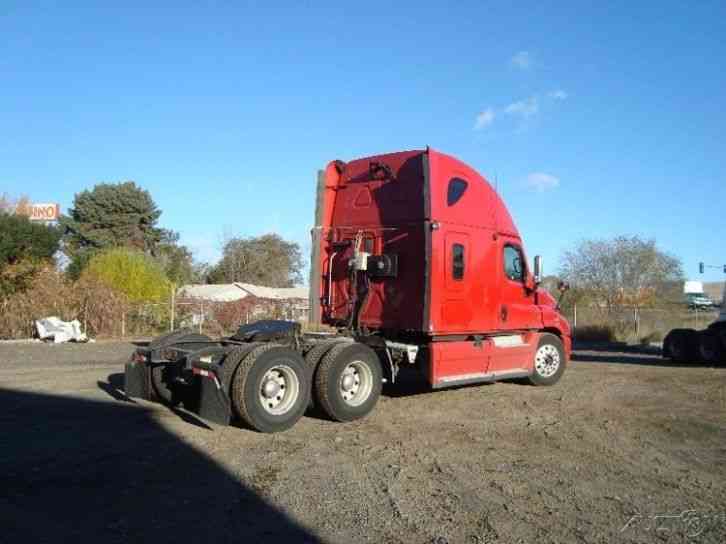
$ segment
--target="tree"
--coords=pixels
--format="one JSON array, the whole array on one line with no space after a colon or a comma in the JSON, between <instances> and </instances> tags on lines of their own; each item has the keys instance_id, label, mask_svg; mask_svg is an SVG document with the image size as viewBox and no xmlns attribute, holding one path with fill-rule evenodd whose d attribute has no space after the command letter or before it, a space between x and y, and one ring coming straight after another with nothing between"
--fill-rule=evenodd
<instances>
[{"instance_id":1,"label":"tree","mask_svg":"<svg viewBox=\"0 0 726 544\"><path fill-rule=\"evenodd\" d=\"M7 193L0 194L0 213L24 215L30 215L27 213L31 202L27 196L21 196L20 198L16 199L11 198Z\"/></svg>"},{"instance_id":2,"label":"tree","mask_svg":"<svg viewBox=\"0 0 726 544\"><path fill-rule=\"evenodd\" d=\"M303 262L300 248L297 243L286 241L277 234L266 234L258 237L232 238L224 245L222 258L218 264L212 268L207 279L211 283L220 283L243 282L273 287L289 287L302 282L302 272Z\"/></svg>"},{"instance_id":3,"label":"tree","mask_svg":"<svg viewBox=\"0 0 726 544\"><path fill-rule=\"evenodd\" d=\"M12 264L24 259L50 260L58 249L61 233L56 227L30 221L27 217L23 216L0 213L0 266Z\"/></svg>"},{"instance_id":4,"label":"tree","mask_svg":"<svg viewBox=\"0 0 726 544\"><path fill-rule=\"evenodd\" d=\"M69 214L59 219L64 231L65 249L71 257L83 252L122 246L130 247L146 253L151 253L162 239L164 231L156 226L161 213L148 192L131 181L119 183L102 183L75 195L73 208L69 209Z\"/></svg>"},{"instance_id":5,"label":"tree","mask_svg":"<svg viewBox=\"0 0 726 544\"><path fill-rule=\"evenodd\" d=\"M594 305L606 313L623 306L640 307L654 304L667 287L683 279L682 265L679 259L658 249L655 240L644 240L636 236L619 236L609 240L583 240L573 249L564 253L561 262L561 277L575 288L586 294L593 301Z\"/></svg>"},{"instance_id":6,"label":"tree","mask_svg":"<svg viewBox=\"0 0 726 544\"><path fill-rule=\"evenodd\" d=\"M0 297L11 293L24 290L32 279L37 271L48 263L53 261L53 256L59 248L60 230L54 227L30 221L27 217L20 215L13 215L0 211Z\"/></svg>"},{"instance_id":7,"label":"tree","mask_svg":"<svg viewBox=\"0 0 726 544\"><path fill-rule=\"evenodd\" d=\"M161 266L153 258L138 251L126 248L114 248L100 253L91 258L83 272L82 279L91 278L97 280L123 294L132 302L143 302L162 301L168 298L171 286Z\"/></svg>"},{"instance_id":8,"label":"tree","mask_svg":"<svg viewBox=\"0 0 726 544\"><path fill-rule=\"evenodd\" d=\"M162 243L155 249L155 257L158 263L160 264L169 280L178 286L190 283L196 278L196 272L195 265L191 251L185 246L172 243Z\"/></svg>"}]
</instances>

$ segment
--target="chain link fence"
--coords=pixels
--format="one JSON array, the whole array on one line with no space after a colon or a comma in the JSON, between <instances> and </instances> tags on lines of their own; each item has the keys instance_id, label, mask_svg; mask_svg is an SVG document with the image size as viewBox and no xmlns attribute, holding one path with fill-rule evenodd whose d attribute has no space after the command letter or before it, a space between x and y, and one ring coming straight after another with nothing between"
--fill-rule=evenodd
<instances>
[{"instance_id":1,"label":"chain link fence","mask_svg":"<svg viewBox=\"0 0 726 544\"><path fill-rule=\"evenodd\" d=\"M598 307L577 305L564 309L564 313L575 331L575 338L586 340L614 340L645 343L660 342L669 331L676 328L704 329L719 316L719 309L705 310L688 309L681 304L673 304L666 307L652 308L622 307L607 311Z\"/></svg>"},{"instance_id":2,"label":"chain link fence","mask_svg":"<svg viewBox=\"0 0 726 544\"><path fill-rule=\"evenodd\" d=\"M111 336L125 337L136 336L154 336L164 332L180 328L192 328L200 333L213 336L228 335L234 333L240 325L264 319L281 319L305 322L308 316L307 305L302 301L274 301L257 299L253 300L244 299L231 302L220 302L197 299L178 299L163 303L143 303L129 305L120 315L113 331L106 331Z\"/></svg>"}]
</instances>

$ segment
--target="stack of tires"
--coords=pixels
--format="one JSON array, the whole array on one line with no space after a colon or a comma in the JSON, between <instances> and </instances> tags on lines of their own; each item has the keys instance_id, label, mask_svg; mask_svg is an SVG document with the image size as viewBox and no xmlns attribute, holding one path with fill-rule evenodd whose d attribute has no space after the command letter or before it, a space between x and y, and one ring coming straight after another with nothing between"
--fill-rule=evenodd
<instances>
[{"instance_id":1,"label":"stack of tires","mask_svg":"<svg viewBox=\"0 0 726 544\"><path fill-rule=\"evenodd\" d=\"M676 362L685 363L704 362L710 364L726 364L726 326L712 326L705 330L699 331L691 329L674 329L665 337L663 345L663 356Z\"/></svg>"}]
</instances>

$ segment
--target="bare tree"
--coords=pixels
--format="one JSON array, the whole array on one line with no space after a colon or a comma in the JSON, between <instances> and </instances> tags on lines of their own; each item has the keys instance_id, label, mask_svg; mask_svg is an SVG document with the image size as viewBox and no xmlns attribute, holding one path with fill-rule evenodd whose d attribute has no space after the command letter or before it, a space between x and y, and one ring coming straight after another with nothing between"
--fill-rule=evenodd
<instances>
[{"instance_id":1,"label":"bare tree","mask_svg":"<svg viewBox=\"0 0 726 544\"><path fill-rule=\"evenodd\" d=\"M273 287L289 287L302 282L302 276L301 272L303 264L300 248L297 243L287 241L276 234L267 234L258 237L236 238L229 239L224 245L222 259L209 273L208 279L210 283L244 282Z\"/></svg>"},{"instance_id":2,"label":"bare tree","mask_svg":"<svg viewBox=\"0 0 726 544\"><path fill-rule=\"evenodd\" d=\"M13 198L6 193L2 193L0 196L0 213L27 215L29 214L30 200L27 196L22 196L19 198Z\"/></svg>"},{"instance_id":3,"label":"bare tree","mask_svg":"<svg viewBox=\"0 0 726 544\"><path fill-rule=\"evenodd\" d=\"M560 275L574 287L586 292L596 307L607 313L622 306L639 307L653 305L665 289L683 279L682 265L679 259L657 248L655 240L644 240L636 236L619 236L609 240L584 240L578 243L574 249L565 252L562 257Z\"/></svg>"}]
</instances>

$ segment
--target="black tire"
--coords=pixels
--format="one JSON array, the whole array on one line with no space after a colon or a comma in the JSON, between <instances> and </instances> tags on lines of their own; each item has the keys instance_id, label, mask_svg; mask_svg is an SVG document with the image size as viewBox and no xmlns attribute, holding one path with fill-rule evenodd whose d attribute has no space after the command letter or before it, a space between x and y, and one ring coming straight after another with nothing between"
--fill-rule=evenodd
<instances>
[{"instance_id":1,"label":"black tire","mask_svg":"<svg viewBox=\"0 0 726 544\"><path fill-rule=\"evenodd\" d=\"M725 354L726 352L726 323L722 322L712 328L716 333L720 339L721 348Z\"/></svg>"},{"instance_id":2,"label":"black tire","mask_svg":"<svg viewBox=\"0 0 726 544\"><path fill-rule=\"evenodd\" d=\"M261 343L253 342L235 347L227 353L222 362L221 373L218 377L224 390L228 392L232 397L231 388L232 380L235 372L238 366L250 352L264 344Z\"/></svg>"},{"instance_id":3,"label":"black tire","mask_svg":"<svg viewBox=\"0 0 726 544\"><path fill-rule=\"evenodd\" d=\"M339 338L338 339L326 340L314 345L305 355L304 357L309 377L312 387L311 395L308 407L310 409L315 408L316 404L315 400L317 396L315 381L315 373L323 357L337 344L348 342L347 340Z\"/></svg>"},{"instance_id":4,"label":"black tire","mask_svg":"<svg viewBox=\"0 0 726 544\"><path fill-rule=\"evenodd\" d=\"M694 362L698 360L700 356L699 351L699 337L697 331L690 329L673 329L666 335L663 345L663 355L675 362L680 363Z\"/></svg>"},{"instance_id":5,"label":"black tire","mask_svg":"<svg viewBox=\"0 0 726 544\"><path fill-rule=\"evenodd\" d=\"M274 344L264 344L253 349L238 366L233 378L231 390L232 404L235 412L245 424L258 431L266 433L280 432L289 429L301 418L307 408L310 392L310 384L304 361L301 355L291 349ZM282 405L282 412L273 414L274 407L265 407L261 398L265 376L274 369L280 369L289 374L282 389L278 387L280 396L274 398ZM295 393L291 393L294 387L298 388ZM285 400L287 394L293 395Z\"/></svg>"},{"instance_id":6,"label":"black tire","mask_svg":"<svg viewBox=\"0 0 726 544\"><path fill-rule=\"evenodd\" d=\"M702 361L711 364L721 364L724 360L724 351L717 331L713 330L706 330L700 332L698 336L699 346L699 354Z\"/></svg>"},{"instance_id":7,"label":"black tire","mask_svg":"<svg viewBox=\"0 0 726 544\"><path fill-rule=\"evenodd\" d=\"M306 365L310 373L311 380L318 365L327 352L331 350L336 344L347 342L346 340L339 338L338 339L326 340L315 344L305 355L305 359Z\"/></svg>"},{"instance_id":8,"label":"black tire","mask_svg":"<svg viewBox=\"0 0 726 544\"><path fill-rule=\"evenodd\" d=\"M532 374L527 378L530 384L538 386L548 386L553 385L559 381L565 370L567 363L566 357L562 341L558 336L550 333L544 333L540 338L534 357Z\"/></svg>"},{"instance_id":9,"label":"black tire","mask_svg":"<svg viewBox=\"0 0 726 544\"><path fill-rule=\"evenodd\" d=\"M380 396L382 385L382 370L378 356L370 347L357 342L340 342L328 351L319 365L315 374L315 384L316 402L331 419L343 422L359 419L369 414L375 406ZM346 390L343 382L345 378L344 374L353 380L351 389Z\"/></svg>"}]
</instances>

